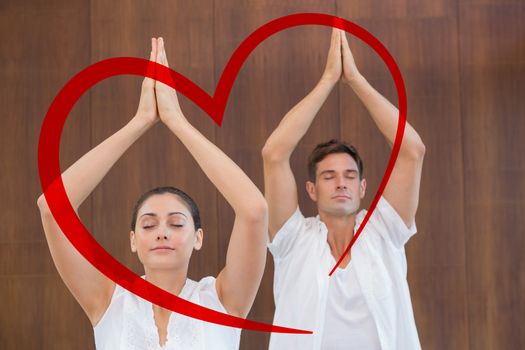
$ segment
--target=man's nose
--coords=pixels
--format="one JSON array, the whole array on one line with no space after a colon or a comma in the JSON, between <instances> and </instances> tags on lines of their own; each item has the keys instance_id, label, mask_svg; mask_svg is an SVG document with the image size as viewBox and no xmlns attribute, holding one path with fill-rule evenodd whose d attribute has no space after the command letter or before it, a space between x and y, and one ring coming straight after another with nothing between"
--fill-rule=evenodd
<instances>
[{"instance_id":1,"label":"man's nose","mask_svg":"<svg viewBox=\"0 0 525 350\"><path fill-rule=\"evenodd\" d=\"M339 177L336 179L336 183L337 189L346 189L347 187L345 180L343 177Z\"/></svg>"}]
</instances>

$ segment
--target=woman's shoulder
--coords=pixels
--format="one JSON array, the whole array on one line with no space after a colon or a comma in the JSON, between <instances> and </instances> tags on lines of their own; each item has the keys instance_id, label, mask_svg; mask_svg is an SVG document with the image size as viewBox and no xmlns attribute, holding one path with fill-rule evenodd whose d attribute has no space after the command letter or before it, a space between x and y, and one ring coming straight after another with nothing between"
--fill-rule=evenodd
<instances>
[{"instance_id":1,"label":"woman's shoulder","mask_svg":"<svg viewBox=\"0 0 525 350\"><path fill-rule=\"evenodd\" d=\"M216 287L216 278L213 276L206 276L197 281L192 280L188 278L181 297L188 300L198 304L221 312L226 313L226 310L222 304L219 298Z\"/></svg>"},{"instance_id":2,"label":"woman's shoulder","mask_svg":"<svg viewBox=\"0 0 525 350\"><path fill-rule=\"evenodd\" d=\"M216 278L212 276L207 276L197 280L193 280L189 278L186 279L186 283L182 290L180 295L182 298L189 299L197 294L205 293L211 291L215 289L216 282Z\"/></svg>"}]
</instances>

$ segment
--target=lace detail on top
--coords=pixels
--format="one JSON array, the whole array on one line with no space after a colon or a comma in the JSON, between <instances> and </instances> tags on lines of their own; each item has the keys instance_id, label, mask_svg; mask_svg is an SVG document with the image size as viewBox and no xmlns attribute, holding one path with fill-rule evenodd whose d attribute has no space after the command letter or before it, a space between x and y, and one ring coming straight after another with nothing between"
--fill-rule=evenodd
<instances>
[{"instance_id":1,"label":"lace detail on top","mask_svg":"<svg viewBox=\"0 0 525 350\"><path fill-rule=\"evenodd\" d=\"M158 350L193 349L238 349L240 338L240 329L214 325L173 312L170 315L167 327L167 334L165 343L161 347L157 327L155 323L152 304L117 285L110 304L103 317L95 327L95 342L98 350ZM207 277L198 282L187 279L179 297L196 304L211 308L220 312L227 312L219 301L215 288L215 278Z\"/></svg>"}]
</instances>

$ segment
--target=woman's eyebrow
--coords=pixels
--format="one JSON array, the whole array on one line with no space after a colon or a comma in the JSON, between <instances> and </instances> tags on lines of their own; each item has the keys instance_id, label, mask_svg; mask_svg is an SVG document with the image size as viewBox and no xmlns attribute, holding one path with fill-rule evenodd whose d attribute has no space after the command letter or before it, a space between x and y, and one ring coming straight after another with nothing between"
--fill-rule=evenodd
<instances>
[{"instance_id":1,"label":"woman's eyebrow","mask_svg":"<svg viewBox=\"0 0 525 350\"><path fill-rule=\"evenodd\" d=\"M146 213L142 214L139 218L142 218L144 216L150 216L155 217L159 216L155 213ZM187 218L187 217L184 213L180 212L171 212L167 215L170 216L175 215L177 214L182 215Z\"/></svg>"}]
</instances>

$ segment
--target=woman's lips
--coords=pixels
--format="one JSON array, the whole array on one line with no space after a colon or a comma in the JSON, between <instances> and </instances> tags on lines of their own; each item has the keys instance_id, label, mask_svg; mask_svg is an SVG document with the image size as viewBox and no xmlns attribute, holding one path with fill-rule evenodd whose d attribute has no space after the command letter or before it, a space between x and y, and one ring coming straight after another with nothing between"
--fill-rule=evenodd
<instances>
[{"instance_id":1,"label":"woman's lips","mask_svg":"<svg viewBox=\"0 0 525 350\"><path fill-rule=\"evenodd\" d=\"M166 246L158 246L160 247L156 247L150 250L154 251L173 251L174 249L170 247Z\"/></svg>"}]
</instances>

